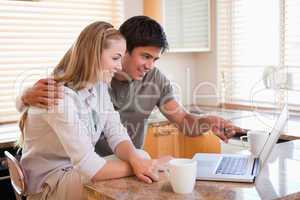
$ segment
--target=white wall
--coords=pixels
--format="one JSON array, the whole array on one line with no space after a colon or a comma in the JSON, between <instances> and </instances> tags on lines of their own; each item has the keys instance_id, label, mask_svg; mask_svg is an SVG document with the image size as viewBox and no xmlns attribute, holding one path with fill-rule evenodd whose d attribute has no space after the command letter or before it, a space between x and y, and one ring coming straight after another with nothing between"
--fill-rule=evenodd
<instances>
[{"instance_id":1,"label":"white wall","mask_svg":"<svg viewBox=\"0 0 300 200\"><path fill-rule=\"evenodd\" d=\"M218 96L218 79L217 56L217 21L216 2L215 0L211 0L211 51L209 52L202 53L198 53L196 57L197 68L196 76L197 76L195 84L198 85L202 83L209 83L207 84L202 84L207 86L202 87L199 91L200 94L204 94L201 100L197 102L198 104L209 105L215 105L217 104L219 99L218 100L217 94ZM204 96L205 94L207 97Z\"/></svg>"},{"instance_id":2,"label":"white wall","mask_svg":"<svg viewBox=\"0 0 300 200\"><path fill-rule=\"evenodd\" d=\"M216 22L215 13L215 0L211 0L212 4L211 8L212 10L211 15L212 13L212 44L211 42L212 51L205 53L165 53L157 63L157 67L169 77L176 87L177 95L178 93L182 104L187 105L193 104L214 105L216 104L216 98L197 98L194 100L193 92L195 92L203 97L203 95L214 95L214 90L209 86L200 87L204 83L208 82L213 85L217 85L217 72L216 49L216 33L215 26ZM143 0L124 0L125 10L125 19L135 15L143 15ZM196 87L201 88L195 91Z\"/></svg>"},{"instance_id":3,"label":"white wall","mask_svg":"<svg viewBox=\"0 0 300 200\"><path fill-rule=\"evenodd\" d=\"M124 16L125 20L133 16L139 15L143 15L143 0L124 0Z\"/></svg>"},{"instance_id":4,"label":"white wall","mask_svg":"<svg viewBox=\"0 0 300 200\"><path fill-rule=\"evenodd\" d=\"M197 59L196 54L190 53L165 53L160 59L157 63L157 67L171 80L175 87L176 94L183 105L187 105L194 104L192 98L192 89L194 86L196 81L197 67Z\"/></svg>"},{"instance_id":5,"label":"white wall","mask_svg":"<svg viewBox=\"0 0 300 200\"><path fill-rule=\"evenodd\" d=\"M179 84L183 90L182 93L182 103L185 104L218 105L218 82L217 53L217 43L216 20L216 0L211 0L211 52L193 53L168 53L162 57L160 63L159 61L158 67L167 74L170 78L172 80ZM187 76L188 70L190 74L190 78L188 81Z\"/></svg>"}]
</instances>

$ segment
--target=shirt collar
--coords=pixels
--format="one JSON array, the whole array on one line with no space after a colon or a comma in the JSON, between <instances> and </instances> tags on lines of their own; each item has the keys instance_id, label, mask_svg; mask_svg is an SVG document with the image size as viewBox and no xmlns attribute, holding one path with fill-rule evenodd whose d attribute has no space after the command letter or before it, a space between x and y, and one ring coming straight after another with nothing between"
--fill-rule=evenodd
<instances>
[{"instance_id":1,"label":"shirt collar","mask_svg":"<svg viewBox=\"0 0 300 200\"><path fill-rule=\"evenodd\" d=\"M96 96L96 92L94 87L89 87L91 88L85 88L78 91L78 94L81 100L84 102L89 106L93 106L93 105L95 101Z\"/></svg>"}]
</instances>

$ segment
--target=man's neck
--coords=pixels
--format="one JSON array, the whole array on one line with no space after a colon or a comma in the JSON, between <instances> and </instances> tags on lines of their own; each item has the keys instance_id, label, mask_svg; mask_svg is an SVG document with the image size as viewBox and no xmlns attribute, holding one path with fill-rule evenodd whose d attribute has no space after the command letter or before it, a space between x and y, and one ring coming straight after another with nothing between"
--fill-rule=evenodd
<instances>
[{"instance_id":1,"label":"man's neck","mask_svg":"<svg viewBox=\"0 0 300 200\"><path fill-rule=\"evenodd\" d=\"M113 78L119 81L124 82L130 82L134 81L132 79L126 72L122 71L120 72L115 73Z\"/></svg>"}]
</instances>

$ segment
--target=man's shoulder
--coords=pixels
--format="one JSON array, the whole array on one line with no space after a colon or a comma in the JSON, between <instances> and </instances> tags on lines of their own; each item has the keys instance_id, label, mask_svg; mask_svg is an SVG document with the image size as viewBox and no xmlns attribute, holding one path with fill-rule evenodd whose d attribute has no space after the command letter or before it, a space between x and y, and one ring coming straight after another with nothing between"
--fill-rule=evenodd
<instances>
[{"instance_id":1,"label":"man's shoulder","mask_svg":"<svg viewBox=\"0 0 300 200\"><path fill-rule=\"evenodd\" d=\"M165 78L166 76L156 67L154 68L146 74L146 75L143 80L143 82L156 82L161 80Z\"/></svg>"}]
</instances>

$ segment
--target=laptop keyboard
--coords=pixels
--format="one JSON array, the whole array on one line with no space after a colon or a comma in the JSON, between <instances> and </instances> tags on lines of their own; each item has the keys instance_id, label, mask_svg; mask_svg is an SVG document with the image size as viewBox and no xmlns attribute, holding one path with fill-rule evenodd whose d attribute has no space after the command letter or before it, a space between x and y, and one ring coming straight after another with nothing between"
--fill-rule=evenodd
<instances>
[{"instance_id":1,"label":"laptop keyboard","mask_svg":"<svg viewBox=\"0 0 300 200\"><path fill-rule=\"evenodd\" d=\"M246 157L222 157L222 159L216 171L216 174L223 174L238 175L242 175L246 173L246 169L248 158Z\"/></svg>"}]
</instances>

